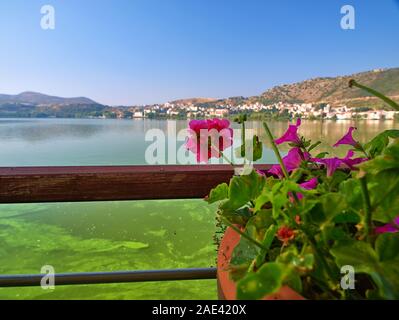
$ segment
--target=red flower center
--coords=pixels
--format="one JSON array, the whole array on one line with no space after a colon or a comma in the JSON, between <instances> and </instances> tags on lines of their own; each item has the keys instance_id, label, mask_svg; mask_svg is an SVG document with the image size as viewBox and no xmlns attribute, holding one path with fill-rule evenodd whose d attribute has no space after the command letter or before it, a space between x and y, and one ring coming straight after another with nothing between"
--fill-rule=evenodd
<instances>
[{"instance_id":1,"label":"red flower center","mask_svg":"<svg viewBox=\"0 0 399 320\"><path fill-rule=\"evenodd\" d=\"M290 240L291 240L295 238L295 230L292 229L286 226L284 226L280 228L279 229L277 232L277 238L284 243L285 246Z\"/></svg>"}]
</instances>

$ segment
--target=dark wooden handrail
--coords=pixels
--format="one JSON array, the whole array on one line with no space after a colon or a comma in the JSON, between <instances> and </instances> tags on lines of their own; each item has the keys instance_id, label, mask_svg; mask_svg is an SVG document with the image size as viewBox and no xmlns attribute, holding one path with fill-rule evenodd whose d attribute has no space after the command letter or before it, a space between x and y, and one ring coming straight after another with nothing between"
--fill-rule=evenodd
<instances>
[{"instance_id":1,"label":"dark wooden handrail","mask_svg":"<svg viewBox=\"0 0 399 320\"><path fill-rule=\"evenodd\" d=\"M166 165L164 166L109 166L57 167L6 167L0 168L0 203L23 203L56 202L101 201L126 200L169 199L202 198L208 194L210 189L223 182L228 182L234 173L231 165ZM269 169L271 165L256 165L256 169L265 170Z\"/></svg>"}]
</instances>

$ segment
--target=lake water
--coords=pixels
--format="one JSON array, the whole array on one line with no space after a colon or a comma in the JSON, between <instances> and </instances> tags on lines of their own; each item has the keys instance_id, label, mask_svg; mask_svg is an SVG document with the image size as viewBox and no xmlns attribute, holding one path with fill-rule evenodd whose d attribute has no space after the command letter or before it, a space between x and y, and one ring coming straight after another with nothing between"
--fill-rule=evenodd
<instances>
[{"instance_id":1,"label":"lake water","mask_svg":"<svg viewBox=\"0 0 399 320\"><path fill-rule=\"evenodd\" d=\"M207 267L215 265L215 248L212 238L215 231L214 220L215 207L208 205L201 200L175 200L171 201L145 201L0 205L0 274L39 273L42 265L52 265L56 272L77 272ZM0 119L0 166L88 165L111 165L146 164L145 150L152 143L144 139L149 129L161 129L171 141L175 139L171 128L176 127L177 132L187 126L187 121L68 119ZM0 288L0 299L207 299L216 299L216 282L212 280L150 283L116 284L80 286L58 286L52 291L39 288ZM325 148L341 156L347 151L344 147L334 151L330 146L345 133L349 126L354 125L358 128L356 135L360 141L366 141L382 130L399 127L398 123L390 121L363 121L359 122L345 121L303 121L300 132L308 138L326 141ZM273 122L269 124L275 136L281 135L287 127L287 122ZM266 145L261 163L275 163L275 157ZM248 126L261 135L261 140L265 141L261 123L252 121ZM178 149L183 142L177 142Z\"/></svg>"}]
</instances>

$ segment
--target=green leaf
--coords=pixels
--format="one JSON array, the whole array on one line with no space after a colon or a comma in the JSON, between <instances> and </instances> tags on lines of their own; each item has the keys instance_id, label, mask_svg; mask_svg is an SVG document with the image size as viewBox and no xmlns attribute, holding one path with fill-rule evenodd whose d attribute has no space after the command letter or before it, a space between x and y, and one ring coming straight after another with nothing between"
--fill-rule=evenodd
<instances>
[{"instance_id":1,"label":"green leaf","mask_svg":"<svg viewBox=\"0 0 399 320\"><path fill-rule=\"evenodd\" d=\"M349 212L344 212L337 215L333 220L334 223L347 223L356 224L360 223L361 219L361 217L355 212L351 211Z\"/></svg>"},{"instance_id":2,"label":"green leaf","mask_svg":"<svg viewBox=\"0 0 399 320\"><path fill-rule=\"evenodd\" d=\"M338 245L332 248L331 252L339 266L350 265L354 267L356 273L366 273L370 275L379 290L379 296L386 299L399 299L399 280L397 276L399 273L399 262L397 248L397 239L384 236L377 241L380 243L376 244L378 252L374 251L370 244L362 241L354 241L356 240L342 242Z\"/></svg>"},{"instance_id":3,"label":"green leaf","mask_svg":"<svg viewBox=\"0 0 399 320\"><path fill-rule=\"evenodd\" d=\"M339 190L340 194L344 197L349 206L355 210L356 211L363 209L363 201L360 183L358 179L354 179L352 178L342 182L339 186Z\"/></svg>"},{"instance_id":4,"label":"green leaf","mask_svg":"<svg viewBox=\"0 0 399 320\"><path fill-rule=\"evenodd\" d=\"M332 225L323 229L323 236L325 243L328 243L329 240L338 241L347 240L351 240L351 238L349 234L347 234L341 226L337 227L338 226L332 226Z\"/></svg>"},{"instance_id":5,"label":"green leaf","mask_svg":"<svg viewBox=\"0 0 399 320\"><path fill-rule=\"evenodd\" d=\"M376 268L378 264L378 257L376 253L371 246L371 245L365 242L352 240L353 241L343 241L339 243L331 249L331 252L339 266L349 265L353 266L356 272L373 273Z\"/></svg>"},{"instance_id":6,"label":"green leaf","mask_svg":"<svg viewBox=\"0 0 399 320\"><path fill-rule=\"evenodd\" d=\"M397 233L386 233L379 235L376 241L375 247L380 261L385 261L395 259L399 257L399 234Z\"/></svg>"},{"instance_id":7,"label":"green leaf","mask_svg":"<svg viewBox=\"0 0 399 320\"><path fill-rule=\"evenodd\" d=\"M374 211L373 214L373 220L379 221L385 223L391 222L399 213L399 171L395 170L383 170L383 171L373 175L368 175L367 179L369 192L372 206Z\"/></svg>"},{"instance_id":8,"label":"green leaf","mask_svg":"<svg viewBox=\"0 0 399 320\"><path fill-rule=\"evenodd\" d=\"M320 203L322 204L324 213L327 218L328 219L332 219L336 217L339 214L346 208L346 204L344 199L341 194L335 193L331 193L321 196L319 199Z\"/></svg>"},{"instance_id":9,"label":"green leaf","mask_svg":"<svg viewBox=\"0 0 399 320\"><path fill-rule=\"evenodd\" d=\"M271 200L272 204L272 214L274 219L277 219L279 216L282 208L289 200L288 196L285 194L276 194L275 196L274 194Z\"/></svg>"},{"instance_id":10,"label":"green leaf","mask_svg":"<svg viewBox=\"0 0 399 320\"><path fill-rule=\"evenodd\" d=\"M308 271L313 269L313 268L315 261L314 255L312 253L300 254L298 252L297 248L294 246L290 246L282 253L280 255L276 260L276 262L279 262L290 266L297 271L302 272Z\"/></svg>"},{"instance_id":11,"label":"green leaf","mask_svg":"<svg viewBox=\"0 0 399 320\"><path fill-rule=\"evenodd\" d=\"M278 192L275 190L277 190L282 187L282 182L279 180L272 177L268 177L265 182L264 186L259 196L255 199L255 203L254 210L256 211L260 210L263 206L265 204L271 201L271 199L273 196L273 192Z\"/></svg>"},{"instance_id":12,"label":"green leaf","mask_svg":"<svg viewBox=\"0 0 399 320\"><path fill-rule=\"evenodd\" d=\"M255 205L254 209L255 211L259 211L263 206L265 204L270 201L271 196L272 198L272 193L268 190L264 190L261 195L257 197L255 201Z\"/></svg>"},{"instance_id":13,"label":"green leaf","mask_svg":"<svg viewBox=\"0 0 399 320\"><path fill-rule=\"evenodd\" d=\"M396 260L392 260L381 262L376 271L371 273L370 275L377 286L379 290L379 294L382 298L391 300L395 300L399 299L399 281L398 277L399 271L399 259L394 259Z\"/></svg>"},{"instance_id":14,"label":"green leaf","mask_svg":"<svg viewBox=\"0 0 399 320\"><path fill-rule=\"evenodd\" d=\"M281 287L289 271L285 265L274 262L264 264L256 273L250 273L244 278L240 280L237 284L237 299L251 300L260 299L267 295L277 292Z\"/></svg>"},{"instance_id":15,"label":"green leaf","mask_svg":"<svg viewBox=\"0 0 399 320\"><path fill-rule=\"evenodd\" d=\"M301 278L297 272L293 271L288 274L283 282L283 284L288 286L295 291L299 293L301 293L303 289L302 285L302 281Z\"/></svg>"},{"instance_id":16,"label":"green leaf","mask_svg":"<svg viewBox=\"0 0 399 320\"><path fill-rule=\"evenodd\" d=\"M230 263L231 265L235 265L250 264L256 257L259 253L260 249L250 241L243 237L241 237L238 245L234 248L232 256ZM248 223L245 232L247 235L256 240L256 235L257 235L255 226Z\"/></svg>"},{"instance_id":17,"label":"green leaf","mask_svg":"<svg viewBox=\"0 0 399 320\"><path fill-rule=\"evenodd\" d=\"M372 157L374 157L380 155L388 145L389 143L389 138L399 138L399 130L391 129L393 130L387 130L379 134L370 141L364 147L367 153Z\"/></svg>"},{"instance_id":18,"label":"green leaf","mask_svg":"<svg viewBox=\"0 0 399 320\"><path fill-rule=\"evenodd\" d=\"M225 183L221 183L223 184L220 184L216 187L211 190L209 195L208 198L204 199L210 204L219 201L224 200L228 198L228 192L229 188L227 184Z\"/></svg>"},{"instance_id":19,"label":"green leaf","mask_svg":"<svg viewBox=\"0 0 399 320\"><path fill-rule=\"evenodd\" d=\"M257 211L256 215L251 218L251 224L252 222L254 226L255 225L258 230L264 229L268 229L274 222L274 220L272 218L272 210L270 209L264 209Z\"/></svg>"},{"instance_id":20,"label":"green leaf","mask_svg":"<svg viewBox=\"0 0 399 320\"><path fill-rule=\"evenodd\" d=\"M313 144L308 148L308 152L310 152L315 148L321 144L321 141L317 141L317 142Z\"/></svg>"},{"instance_id":21,"label":"green leaf","mask_svg":"<svg viewBox=\"0 0 399 320\"><path fill-rule=\"evenodd\" d=\"M266 256L273 241L275 237L278 227L274 225L271 225L266 231L263 239L262 244L265 249L260 250L259 254L256 258L256 266L260 266L265 260Z\"/></svg>"},{"instance_id":22,"label":"green leaf","mask_svg":"<svg viewBox=\"0 0 399 320\"><path fill-rule=\"evenodd\" d=\"M269 249L275 236L278 229L278 226L274 225L271 225L267 230L265 233L262 243L262 244L265 249L265 250Z\"/></svg>"},{"instance_id":23,"label":"green leaf","mask_svg":"<svg viewBox=\"0 0 399 320\"><path fill-rule=\"evenodd\" d=\"M289 202L293 192L299 192L303 193L312 192L303 189L296 183L292 181L288 180L284 180L279 183L275 184L272 189L272 193L269 193L269 200L272 205L273 219L277 219L280 215L284 206Z\"/></svg>"},{"instance_id":24,"label":"green leaf","mask_svg":"<svg viewBox=\"0 0 399 320\"><path fill-rule=\"evenodd\" d=\"M340 184L347 180L349 175L347 172L340 170L336 170L333 175L329 184L329 186L330 190L339 189Z\"/></svg>"},{"instance_id":25,"label":"green leaf","mask_svg":"<svg viewBox=\"0 0 399 320\"><path fill-rule=\"evenodd\" d=\"M359 215L355 212L351 211L349 212L344 212L337 215L334 219L334 223L349 223L356 224L360 223L361 219Z\"/></svg>"},{"instance_id":26,"label":"green leaf","mask_svg":"<svg viewBox=\"0 0 399 320\"><path fill-rule=\"evenodd\" d=\"M381 300L382 298L379 293L379 291L374 289L371 289L366 291L366 298L369 300Z\"/></svg>"},{"instance_id":27,"label":"green leaf","mask_svg":"<svg viewBox=\"0 0 399 320\"><path fill-rule=\"evenodd\" d=\"M388 170L392 169L399 170L399 137L395 141L386 148L384 150L381 155L377 156L372 160L365 162L359 167L366 172L369 173L375 174L384 170Z\"/></svg>"},{"instance_id":28,"label":"green leaf","mask_svg":"<svg viewBox=\"0 0 399 320\"><path fill-rule=\"evenodd\" d=\"M315 158L317 158L321 159L325 157L325 156L329 154L329 152L322 152L318 154L317 154Z\"/></svg>"},{"instance_id":29,"label":"green leaf","mask_svg":"<svg viewBox=\"0 0 399 320\"><path fill-rule=\"evenodd\" d=\"M291 264L292 264L294 259L298 256L298 251L295 245L288 246L290 247L285 248L283 252L280 252L280 254L275 261L286 265Z\"/></svg>"},{"instance_id":30,"label":"green leaf","mask_svg":"<svg viewBox=\"0 0 399 320\"><path fill-rule=\"evenodd\" d=\"M325 227L335 219L335 217L342 213L347 207L346 201L342 195L338 193L329 193L321 196L315 201L317 205L312 208L309 212L309 214L313 222L319 224L321 228Z\"/></svg>"},{"instance_id":31,"label":"green leaf","mask_svg":"<svg viewBox=\"0 0 399 320\"><path fill-rule=\"evenodd\" d=\"M230 180L229 191L229 202L228 206L233 209L234 208L239 208L248 203L249 201L254 200L258 197L262 190L265 183L265 179L261 176L254 170L248 175L235 176Z\"/></svg>"},{"instance_id":32,"label":"green leaf","mask_svg":"<svg viewBox=\"0 0 399 320\"><path fill-rule=\"evenodd\" d=\"M219 214L228 220L231 224L245 225L251 217L252 216L250 211L248 207L244 207L237 209L231 208L229 207L230 203L229 199L222 205L219 211Z\"/></svg>"},{"instance_id":33,"label":"green leaf","mask_svg":"<svg viewBox=\"0 0 399 320\"><path fill-rule=\"evenodd\" d=\"M307 253L309 254L301 255L297 256L293 261L293 265L301 270L309 270L313 269L313 268L315 261L314 255L311 253Z\"/></svg>"}]
</instances>

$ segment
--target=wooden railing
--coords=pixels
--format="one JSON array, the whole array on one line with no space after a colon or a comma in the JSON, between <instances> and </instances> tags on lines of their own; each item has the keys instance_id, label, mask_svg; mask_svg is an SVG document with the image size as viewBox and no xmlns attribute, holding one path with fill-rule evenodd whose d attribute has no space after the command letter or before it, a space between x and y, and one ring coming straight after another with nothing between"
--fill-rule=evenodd
<instances>
[{"instance_id":1,"label":"wooden railing","mask_svg":"<svg viewBox=\"0 0 399 320\"><path fill-rule=\"evenodd\" d=\"M202 198L207 195L211 188L222 182L228 182L234 172L230 165L198 165L186 166L168 165L166 166L96 166L74 167L14 167L0 168L0 203L22 203L55 202L102 201L125 200L173 199ZM257 169L269 169L270 165L257 165Z\"/></svg>"},{"instance_id":2,"label":"wooden railing","mask_svg":"<svg viewBox=\"0 0 399 320\"><path fill-rule=\"evenodd\" d=\"M201 165L185 166L169 165L167 166L96 166L74 167L6 167L0 168L0 203L33 203L132 200L204 198L208 193L210 189L223 182L228 182L234 173L232 167L228 165ZM111 283L122 282L212 279L216 278L216 270L212 268L200 268L196 269L154 270L58 274L55 278L56 283L64 285L70 284ZM0 287L13 286L39 286L42 275L0 275ZM256 169L265 170L269 169L270 165L257 165Z\"/></svg>"}]
</instances>

